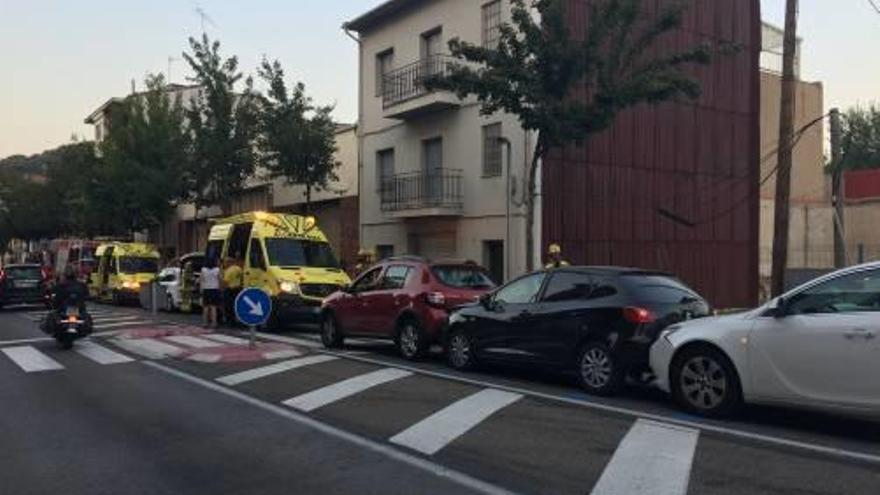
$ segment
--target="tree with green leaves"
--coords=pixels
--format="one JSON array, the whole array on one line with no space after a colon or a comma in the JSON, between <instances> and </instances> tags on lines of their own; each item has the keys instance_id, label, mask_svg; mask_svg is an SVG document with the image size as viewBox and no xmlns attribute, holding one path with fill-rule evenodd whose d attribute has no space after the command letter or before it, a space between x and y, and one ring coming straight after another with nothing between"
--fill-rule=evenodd
<instances>
[{"instance_id":1,"label":"tree with green leaves","mask_svg":"<svg viewBox=\"0 0 880 495\"><path fill-rule=\"evenodd\" d=\"M46 166L46 184L53 198L53 203L60 206L59 235L65 234L91 236L106 233L102 224L107 220L99 204L103 199L95 188L101 168L101 163L95 152L96 148L94 142L75 142L44 153Z\"/></svg>"},{"instance_id":2,"label":"tree with green leaves","mask_svg":"<svg viewBox=\"0 0 880 495\"><path fill-rule=\"evenodd\" d=\"M51 190L45 183L35 181L27 178L18 171L10 170L2 170L0 174L0 236L7 240L14 238L25 240L37 240L54 236L62 231L61 220L63 216L63 211L60 205L56 202Z\"/></svg>"},{"instance_id":3,"label":"tree with green leaves","mask_svg":"<svg viewBox=\"0 0 880 495\"><path fill-rule=\"evenodd\" d=\"M169 91L162 75L154 75L146 79L147 92L130 96L109 108L107 136L100 145L102 161L90 190L90 207L99 209L106 220L101 229L114 234L124 234L160 225L168 218L176 202L188 193L179 180L188 163L189 136L186 130L184 109L179 97L174 97Z\"/></svg>"},{"instance_id":4,"label":"tree with green leaves","mask_svg":"<svg viewBox=\"0 0 880 495\"><path fill-rule=\"evenodd\" d=\"M336 127L331 117L333 106L316 106L306 94L304 84L298 81L289 92L282 67L277 60L271 63L264 58L258 73L266 82L269 88L265 97L261 98L259 148L261 152L264 167L272 178L283 178L288 184L303 186L305 190L305 211L310 212L312 192L327 189L333 181L339 180L335 170L341 165L334 156L337 150L335 138Z\"/></svg>"},{"instance_id":5,"label":"tree with green leaves","mask_svg":"<svg viewBox=\"0 0 880 495\"><path fill-rule=\"evenodd\" d=\"M198 208L219 205L223 213L228 213L234 197L244 190L248 179L255 174L257 160L254 146L258 128L258 108L251 78L245 79L242 93L236 93L236 87L244 77L239 70L237 57L223 58L220 53L220 43L209 39L206 33L200 40L189 38L191 53L182 54L195 75L189 79L200 87L200 96L192 99L186 113L192 143L189 163L183 178L190 196Z\"/></svg>"},{"instance_id":6,"label":"tree with green leaves","mask_svg":"<svg viewBox=\"0 0 880 495\"><path fill-rule=\"evenodd\" d=\"M534 223L538 166L552 148L586 140L592 135L609 128L622 110L644 103L654 104L681 97L698 98L701 86L684 72L689 65L710 63L711 48L702 44L656 57L654 48L660 38L681 26L686 5L678 1L656 14L646 12L643 0L607 0L590 3L587 27L582 37L570 33L566 0L512 0L512 24L503 23L497 46L476 45L455 38L449 42L450 54L461 62L452 64L449 70L427 79L428 88L453 91L461 98L475 96L481 104L481 113L486 116L501 111L517 116L524 130L537 132L525 193L527 267L531 272L534 261ZM572 97L578 93L586 95L582 98Z\"/></svg>"},{"instance_id":7,"label":"tree with green leaves","mask_svg":"<svg viewBox=\"0 0 880 495\"><path fill-rule=\"evenodd\" d=\"M850 109L844 114L842 119L841 160L840 166L844 169L880 168L880 108L875 104L865 107L855 107Z\"/></svg>"}]
</instances>

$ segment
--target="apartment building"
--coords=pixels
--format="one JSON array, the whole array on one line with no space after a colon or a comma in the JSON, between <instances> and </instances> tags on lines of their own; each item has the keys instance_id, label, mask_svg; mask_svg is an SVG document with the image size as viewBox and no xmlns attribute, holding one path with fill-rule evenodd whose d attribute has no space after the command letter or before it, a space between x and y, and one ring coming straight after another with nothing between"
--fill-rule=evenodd
<instances>
[{"instance_id":1,"label":"apartment building","mask_svg":"<svg viewBox=\"0 0 880 495\"><path fill-rule=\"evenodd\" d=\"M500 23L509 21L510 7L508 0L479 1L467 0L391 0L345 24L345 29L359 39L360 73L359 77L361 178L360 209L362 246L374 248L381 258L397 254L412 254L435 258L456 258L476 261L487 267L498 281L525 271L524 247L525 225L521 202L524 172L532 149L532 137L525 132L513 116L502 114L482 117L478 103L472 99L462 100L447 91L428 91L422 83L425 76L446 72L451 61L447 53L448 40L456 37L474 43L497 43Z\"/></svg>"}]
</instances>

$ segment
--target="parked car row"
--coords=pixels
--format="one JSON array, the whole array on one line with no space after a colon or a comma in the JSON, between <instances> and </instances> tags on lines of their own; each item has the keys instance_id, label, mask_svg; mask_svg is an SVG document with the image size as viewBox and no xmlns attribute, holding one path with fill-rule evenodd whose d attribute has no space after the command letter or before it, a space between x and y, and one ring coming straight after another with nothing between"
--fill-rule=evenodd
<instances>
[{"instance_id":1,"label":"parked car row","mask_svg":"<svg viewBox=\"0 0 880 495\"><path fill-rule=\"evenodd\" d=\"M443 346L449 366L464 371L481 364L500 363L555 370L574 375L585 390L596 395L614 395L627 381L654 382L688 412L709 416L728 415L744 402L796 404L814 408L880 415L880 318L880 263L859 266L836 272L799 287L757 309L723 317L709 317L712 309L705 299L674 276L660 272L621 267L569 267L533 272L497 288L480 266L462 262L431 262L414 256L387 259L362 273L353 284L325 299L321 312L321 337L326 348L340 347L347 337L392 339L403 358L420 360L435 343Z\"/></svg>"}]
</instances>

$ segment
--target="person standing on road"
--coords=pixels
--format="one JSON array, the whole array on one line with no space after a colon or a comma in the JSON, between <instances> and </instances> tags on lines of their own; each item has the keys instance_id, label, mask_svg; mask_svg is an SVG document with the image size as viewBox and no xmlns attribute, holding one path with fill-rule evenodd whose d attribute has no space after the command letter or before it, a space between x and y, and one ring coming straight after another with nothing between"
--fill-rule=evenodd
<instances>
[{"instance_id":1,"label":"person standing on road","mask_svg":"<svg viewBox=\"0 0 880 495\"><path fill-rule=\"evenodd\" d=\"M222 292L222 296L224 319L226 324L232 326L237 324L234 314L234 302L243 285L243 260L236 258L231 258L227 260L225 269L223 275L224 290Z\"/></svg>"},{"instance_id":2,"label":"person standing on road","mask_svg":"<svg viewBox=\"0 0 880 495\"><path fill-rule=\"evenodd\" d=\"M202 294L202 300L204 324L205 328L217 328L218 324L218 308L221 302L221 279L220 270L215 258L209 258L201 270L200 275L200 283Z\"/></svg>"}]
</instances>

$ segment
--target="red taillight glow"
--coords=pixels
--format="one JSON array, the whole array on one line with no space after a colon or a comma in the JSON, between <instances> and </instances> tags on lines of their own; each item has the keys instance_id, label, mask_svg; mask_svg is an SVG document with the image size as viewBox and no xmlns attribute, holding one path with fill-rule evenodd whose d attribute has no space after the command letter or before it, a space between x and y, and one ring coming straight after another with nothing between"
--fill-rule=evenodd
<instances>
[{"instance_id":1,"label":"red taillight glow","mask_svg":"<svg viewBox=\"0 0 880 495\"><path fill-rule=\"evenodd\" d=\"M636 307L624 307L623 312L624 318L631 323L640 324L646 324L656 322L656 316L648 309Z\"/></svg>"},{"instance_id":2,"label":"red taillight glow","mask_svg":"<svg viewBox=\"0 0 880 495\"><path fill-rule=\"evenodd\" d=\"M443 293L439 292L430 292L426 294L426 299L428 304L433 306L440 307L445 307L445 297Z\"/></svg>"}]
</instances>

